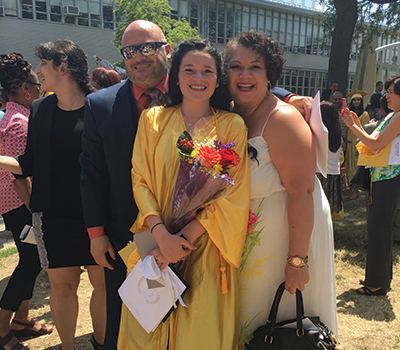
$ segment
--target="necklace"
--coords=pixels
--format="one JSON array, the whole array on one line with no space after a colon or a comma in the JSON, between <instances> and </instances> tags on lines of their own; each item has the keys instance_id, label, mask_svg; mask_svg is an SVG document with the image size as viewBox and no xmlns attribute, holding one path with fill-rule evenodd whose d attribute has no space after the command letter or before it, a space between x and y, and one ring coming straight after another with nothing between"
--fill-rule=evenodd
<instances>
[{"instance_id":1,"label":"necklace","mask_svg":"<svg viewBox=\"0 0 400 350\"><path fill-rule=\"evenodd\" d=\"M195 121L196 122L189 122L188 119L189 119L181 109L181 111L182 115L185 122L186 124L187 122L188 127L191 128L200 120L203 118L207 117L208 115L212 114L212 111L209 110Z\"/></svg>"},{"instance_id":2,"label":"necklace","mask_svg":"<svg viewBox=\"0 0 400 350\"><path fill-rule=\"evenodd\" d=\"M71 111L74 104L76 102L80 95L77 95L71 104L68 108L69 111ZM63 102L60 102L64 105L67 106L67 104Z\"/></svg>"}]
</instances>

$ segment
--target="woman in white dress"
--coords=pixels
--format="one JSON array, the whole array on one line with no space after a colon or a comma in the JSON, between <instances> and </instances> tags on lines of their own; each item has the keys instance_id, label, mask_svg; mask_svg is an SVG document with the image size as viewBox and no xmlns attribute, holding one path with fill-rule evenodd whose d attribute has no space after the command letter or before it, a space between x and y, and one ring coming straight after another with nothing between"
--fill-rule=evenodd
<instances>
[{"instance_id":1,"label":"woman in white dress","mask_svg":"<svg viewBox=\"0 0 400 350\"><path fill-rule=\"evenodd\" d=\"M290 292L284 294L279 309L278 320L295 317L295 299L293 295L297 289L303 292L305 311L306 316L320 316L322 321L337 335L336 297L333 236L329 205L316 176L316 156L314 140L310 128L296 109L277 99L270 91L279 79L283 69L284 60L280 48L272 39L261 33L251 31L242 34L227 44L224 54L224 64L228 79L228 87L233 98L235 111L243 117L248 128L248 143L250 155L251 187L251 199L248 232L239 270L240 306L241 327L240 332L240 347L251 339L253 331L266 323L271 305L277 288L282 281L286 281L286 290Z\"/></svg>"}]
</instances>

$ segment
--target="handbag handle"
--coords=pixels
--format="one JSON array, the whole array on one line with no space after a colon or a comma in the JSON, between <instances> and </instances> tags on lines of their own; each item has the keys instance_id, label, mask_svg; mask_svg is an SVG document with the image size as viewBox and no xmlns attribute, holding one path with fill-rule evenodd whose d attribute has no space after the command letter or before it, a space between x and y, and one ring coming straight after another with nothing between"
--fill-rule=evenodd
<instances>
[{"instance_id":1,"label":"handbag handle","mask_svg":"<svg viewBox=\"0 0 400 350\"><path fill-rule=\"evenodd\" d=\"M272 334L275 327L279 306L282 296L285 290L285 282L282 282L279 286L277 290L273 301L268 319L268 323L270 326L267 331L267 335L266 335L265 339L267 342L267 338L271 338L270 342L272 342ZM297 331L297 335L304 334L302 322L302 319L304 315L304 311L302 293L297 288L296 293L296 315Z\"/></svg>"}]
</instances>

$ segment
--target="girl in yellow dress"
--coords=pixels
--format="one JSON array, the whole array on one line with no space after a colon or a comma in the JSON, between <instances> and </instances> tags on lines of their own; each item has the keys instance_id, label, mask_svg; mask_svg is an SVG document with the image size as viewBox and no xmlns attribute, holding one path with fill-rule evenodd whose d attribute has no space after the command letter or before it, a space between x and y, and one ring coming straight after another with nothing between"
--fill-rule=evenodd
<instances>
[{"instance_id":1,"label":"girl in yellow dress","mask_svg":"<svg viewBox=\"0 0 400 350\"><path fill-rule=\"evenodd\" d=\"M239 115L218 108L225 101L219 87L221 83L221 59L215 47L206 40L189 40L179 44L173 51L169 81L170 107L155 107L144 111L141 116L137 132L132 161L132 177L135 200L140 212L131 230L135 233L151 230L160 247L152 252L161 271L170 263L174 263L186 256L182 271L183 277L191 286L183 298L186 308L179 305L164 323L160 323L154 332L147 333L124 305L121 320L118 348L126 350L153 350L157 349L180 350L186 349L197 350L211 349L226 350L236 350L238 346L238 290L237 273L246 234L249 209L249 167L247 153L247 128ZM195 128L197 134L213 128L216 137L224 143L236 142L235 150L241 158L239 165L229 170L229 175L235 181L235 185L227 187L222 196L215 199L199 212L193 220L180 230L182 236L175 235L167 231L164 225L167 221L179 167L179 158L175 143L184 129L193 134Z\"/></svg>"}]
</instances>

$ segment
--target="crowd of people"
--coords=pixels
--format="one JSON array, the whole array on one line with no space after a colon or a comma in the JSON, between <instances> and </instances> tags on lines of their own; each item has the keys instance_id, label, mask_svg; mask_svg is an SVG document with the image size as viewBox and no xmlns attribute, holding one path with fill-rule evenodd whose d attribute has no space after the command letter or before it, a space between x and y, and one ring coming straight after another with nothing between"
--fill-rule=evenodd
<instances>
[{"instance_id":1,"label":"crowd of people","mask_svg":"<svg viewBox=\"0 0 400 350\"><path fill-rule=\"evenodd\" d=\"M13 234L21 259L11 278L0 302L0 349L30 349L18 339L20 332L34 336L50 334L52 326L37 323L29 317L29 305L36 276L42 268L46 269L51 284L50 305L53 318L64 350L73 350L78 310L78 291L80 266L86 266L93 289L90 306L93 329L91 342L95 350L194 349L238 350L251 340L253 331L266 323L276 288L283 280L287 291L282 300L278 319L294 318L296 311L294 295L297 289L303 292L306 314L319 315L330 330L337 334L334 252L331 214L343 212L340 195L340 153L343 139L354 148L355 139L359 138L371 148L390 143L395 136L398 118L394 115L381 124L379 137L365 136L360 119L365 115L361 91L352 91L350 108L341 109L342 99L336 82L332 82L327 102L320 107L329 132L328 179L317 179L315 142L308 123L312 98L298 96L275 86L283 71L283 53L278 44L266 35L253 31L243 33L228 43L222 56L208 40L191 39L170 47L161 29L154 23L137 19L123 33L121 50L128 78L123 82L113 69L97 68L89 78L86 55L78 45L66 39L37 45L35 51L40 63L35 71L20 53L2 54L0 58L0 82L9 100L0 123L1 210L6 226ZM133 235L150 230L159 247L151 252L160 270L181 261L180 273L191 286L182 299L187 307L179 307L152 332L147 333L122 302L117 291L127 276L127 266L119 252L135 239ZM167 224L179 166L179 156L175 146L177 137L185 131L192 135L200 133L235 146L237 165L228 171L234 186L229 186L199 209L178 231L172 231ZM387 250L391 226L388 222L385 243L378 244L376 225L369 226L369 246L365 286L356 291L368 295L382 295L390 288L391 271L389 258L382 262L383 250ZM371 212L372 224L382 215L395 216L387 204L389 182L398 181L396 165L391 171L373 169L373 198L382 198ZM387 84L389 106L397 111L399 76ZM18 236L25 225L32 225L37 245L21 243ZM249 219L257 217L257 230L249 228ZM339 123L340 110L346 127L346 138ZM349 155L345 162L352 162L353 173L356 163ZM22 279L27 288L20 288Z\"/></svg>"}]
</instances>

